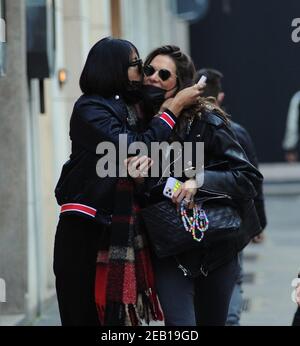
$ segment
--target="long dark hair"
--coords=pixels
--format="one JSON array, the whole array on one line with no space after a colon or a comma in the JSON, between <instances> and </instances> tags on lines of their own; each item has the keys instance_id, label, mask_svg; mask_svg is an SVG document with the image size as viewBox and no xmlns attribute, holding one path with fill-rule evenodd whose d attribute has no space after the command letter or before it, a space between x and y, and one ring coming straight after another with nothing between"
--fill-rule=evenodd
<instances>
[{"instance_id":1,"label":"long dark hair","mask_svg":"<svg viewBox=\"0 0 300 346\"><path fill-rule=\"evenodd\" d=\"M139 57L138 49L130 42L126 40L107 37L94 44L89 53L80 78L80 88L84 94L97 94L107 98L111 97L117 94L123 94L129 86L128 73L128 69L131 55L134 50Z\"/></svg>"},{"instance_id":2,"label":"long dark hair","mask_svg":"<svg viewBox=\"0 0 300 346\"><path fill-rule=\"evenodd\" d=\"M155 57L159 55L167 55L174 61L176 68L178 92L183 89L190 86L194 85L196 81L196 70L193 62L191 58L186 54L181 51L179 47L172 45L166 45L155 49L146 57L145 61L145 65L149 65ZM208 97L206 98L201 98L198 104L194 106L189 108L188 110L184 110L182 115L180 116L176 126L175 131L181 138L184 138L187 126L189 120L197 116L201 117L202 112L208 111L209 112L213 111L217 113L225 119L226 123L228 120L225 112L214 103L212 98Z\"/></svg>"}]
</instances>

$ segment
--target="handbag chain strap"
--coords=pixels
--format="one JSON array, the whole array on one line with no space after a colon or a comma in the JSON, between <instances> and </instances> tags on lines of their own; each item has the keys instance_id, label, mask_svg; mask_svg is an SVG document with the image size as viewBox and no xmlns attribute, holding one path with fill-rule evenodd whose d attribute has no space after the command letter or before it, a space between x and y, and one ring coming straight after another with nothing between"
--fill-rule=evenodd
<instances>
[{"instance_id":1,"label":"handbag chain strap","mask_svg":"<svg viewBox=\"0 0 300 346\"><path fill-rule=\"evenodd\" d=\"M193 208L193 215L189 217L186 207L184 203L181 203L180 210L181 218L186 231L191 232L194 240L199 242L203 239L204 235L207 230L209 225L209 221L205 212L206 211L202 209L200 205L195 204Z\"/></svg>"}]
</instances>

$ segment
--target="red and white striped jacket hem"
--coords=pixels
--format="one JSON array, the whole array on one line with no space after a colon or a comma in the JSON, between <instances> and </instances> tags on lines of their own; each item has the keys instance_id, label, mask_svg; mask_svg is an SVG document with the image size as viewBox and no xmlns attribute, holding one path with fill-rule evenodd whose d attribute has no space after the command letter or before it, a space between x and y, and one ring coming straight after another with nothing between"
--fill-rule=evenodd
<instances>
[{"instance_id":1,"label":"red and white striped jacket hem","mask_svg":"<svg viewBox=\"0 0 300 346\"><path fill-rule=\"evenodd\" d=\"M170 115L169 115L166 111L161 114L160 119L164 121L171 129L173 129L176 123L176 122L172 116Z\"/></svg>"},{"instance_id":2,"label":"red and white striped jacket hem","mask_svg":"<svg viewBox=\"0 0 300 346\"><path fill-rule=\"evenodd\" d=\"M89 216L95 218L97 211L97 210L93 208L82 204L74 203L69 203L61 206L61 213L72 212L78 212Z\"/></svg>"}]
</instances>

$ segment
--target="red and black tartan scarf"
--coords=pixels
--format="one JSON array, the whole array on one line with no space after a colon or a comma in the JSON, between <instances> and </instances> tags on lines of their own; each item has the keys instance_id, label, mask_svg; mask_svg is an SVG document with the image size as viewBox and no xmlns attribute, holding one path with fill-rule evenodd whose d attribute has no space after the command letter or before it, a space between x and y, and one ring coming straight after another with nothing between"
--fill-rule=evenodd
<instances>
[{"instance_id":1,"label":"red and black tartan scarf","mask_svg":"<svg viewBox=\"0 0 300 346\"><path fill-rule=\"evenodd\" d=\"M149 252L143 232L142 221L139 214L140 210L134 199L134 183L129 179L119 179L116 187L114 213L112 220L112 225L109 230L110 234L109 248L104 250L99 250L97 258L95 292L95 297L99 318L101 325L111 325L118 326L127 325L134 326L141 325L143 320L149 324L150 320L163 320L163 316L155 289L154 277Z\"/></svg>"}]
</instances>

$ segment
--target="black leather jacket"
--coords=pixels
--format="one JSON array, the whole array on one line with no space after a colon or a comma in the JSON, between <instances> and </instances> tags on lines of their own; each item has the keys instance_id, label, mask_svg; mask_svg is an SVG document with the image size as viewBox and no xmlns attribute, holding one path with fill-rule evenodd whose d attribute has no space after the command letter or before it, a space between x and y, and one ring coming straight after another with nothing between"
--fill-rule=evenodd
<instances>
[{"instance_id":1,"label":"black leather jacket","mask_svg":"<svg viewBox=\"0 0 300 346\"><path fill-rule=\"evenodd\" d=\"M114 191L117 178L109 177L99 178L96 171L97 162L105 155L96 154L96 149L99 143L106 141L114 144L116 149L116 167L118 171L119 134L127 134L127 148L132 143L139 141L145 143L149 147L152 141L164 141L168 139L176 122L176 117L169 111L159 117L155 117L150 123L147 130L140 133L130 130L130 125L128 123L128 110L122 98L118 96L108 99L102 97L97 95L84 95L79 98L74 107L70 123L70 138L72 142L72 152L69 159L63 167L61 175L56 187L55 193L58 204L62 206L62 212L79 214L86 217L90 217L103 224L109 224L111 221L111 216L113 207ZM123 161L119 164L123 165Z\"/></svg>"},{"instance_id":2,"label":"black leather jacket","mask_svg":"<svg viewBox=\"0 0 300 346\"><path fill-rule=\"evenodd\" d=\"M257 191L261 186L263 177L260 173L249 161L244 151L230 128L221 116L211 113L204 113L201 120L195 119L190 132L184 141L190 141L195 144L197 141L204 142L205 158L204 184L200 187L199 192L204 191L214 194L220 194L227 195L232 203L238 208L243 222L241 228L234 238L223 239L220 243L213 245L206 243L203 249L199 250L194 250L176 257L177 261L184 273L190 272L190 276L196 276L200 273L205 274L216 268L235 257L239 251L243 249L253 237L261 232L261 226L256 211L254 203L254 199L257 195ZM193 155L193 167L197 159Z\"/></svg>"},{"instance_id":3,"label":"black leather jacket","mask_svg":"<svg viewBox=\"0 0 300 346\"><path fill-rule=\"evenodd\" d=\"M230 121L230 124L235 135L239 143L244 150L250 162L258 169L259 169L258 165L258 161L255 149L254 144L249 134L245 128L239 124L233 121ZM259 219L263 231L267 224L267 219L265 209L264 200L263 187L262 183L258 186L257 195L254 199L254 202Z\"/></svg>"}]
</instances>

